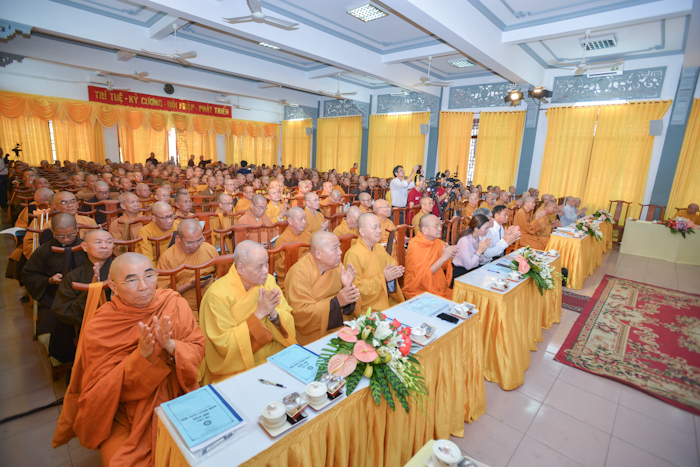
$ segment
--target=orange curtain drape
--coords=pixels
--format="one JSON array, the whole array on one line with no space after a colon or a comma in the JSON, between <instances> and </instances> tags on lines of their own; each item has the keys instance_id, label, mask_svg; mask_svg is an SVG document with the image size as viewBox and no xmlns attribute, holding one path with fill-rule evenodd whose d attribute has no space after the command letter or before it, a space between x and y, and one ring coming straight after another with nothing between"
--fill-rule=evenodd
<instances>
[{"instance_id":1,"label":"orange curtain drape","mask_svg":"<svg viewBox=\"0 0 700 467\"><path fill-rule=\"evenodd\" d=\"M455 171L459 173L459 177L463 182L467 182L467 171L469 159L474 112L440 112L439 131L439 171L444 172L449 169L454 175Z\"/></svg>"},{"instance_id":2,"label":"orange curtain drape","mask_svg":"<svg viewBox=\"0 0 700 467\"><path fill-rule=\"evenodd\" d=\"M214 133L207 133L201 134L195 131L186 131L176 134L177 152L181 161L185 161L189 160L190 155L195 154L195 162L199 162L200 156L204 156L204 160L210 160L214 161L217 159L216 144L216 137Z\"/></svg>"},{"instance_id":3,"label":"orange curtain drape","mask_svg":"<svg viewBox=\"0 0 700 467\"><path fill-rule=\"evenodd\" d=\"M282 122L282 163L285 167L290 164L294 167L309 167L311 160L311 136L306 134L306 129L312 127L312 119L305 119L301 120L286 120Z\"/></svg>"},{"instance_id":4,"label":"orange curtain drape","mask_svg":"<svg viewBox=\"0 0 700 467\"><path fill-rule=\"evenodd\" d=\"M53 160L52 154L51 139L48 122L33 116L28 118L24 114L20 113L17 118L10 118L0 115L0 146L7 154L18 142L21 146L22 152L20 153L22 160L32 166L39 166L43 159L51 163Z\"/></svg>"},{"instance_id":5,"label":"orange curtain drape","mask_svg":"<svg viewBox=\"0 0 700 467\"><path fill-rule=\"evenodd\" d=\"M375 177L386 177L393 178L393 168L398 165L402 165L409 173L415 165L423 165L425 150L425 135L421 134L420 125L429 123L430 112L419 112L407 114L383 114L370 116L370 123L368 157L368 173Z\"/></svg>"},{"instance_id":6,"label":"orange curtain drape","mask_svg":"<svg viewBox=\"0 0 700 467\"><path fill-rule=\"evenodd\" d=\"M166 160L169 154L168 147L168 133L164 131L157 132L148 126L141 126L134 130L124 125L118 128L119 138L119 142L122 160L134 164L138 163L145 164L151 152L155 153L155 157L159 160Z\"/></svg>"},{"instance_id":7,"label":"orange curtain drape","mask_svg":"<svg viewBox=\"0 0 700 467\"><path fill-rule=\"evenodd\" d=\"M481 112L479 119L479 129L476 147L473 184L485 187L489 185L496 186L506 189L514 184L519 160L526 113L525 111L517 111L513 112Z\"/></svg>"},{"instance_id":8,"label":"orange curtain drape","mask_svg":"<svg viewBox=\"0 0 700 467\"><path fill-rule=\"evenodd\" d=\"M672 218L675 214L677 208L685 208L692 203L698 203L700 199L700 99L695 99L693 105L686 129L683 143L679 157L666 211L666 218Z\"/></svg>"},{"instance_id":9,"label":"orange curtain drape","mask_svg":"<svg viewBox=\"0 0 700 467\"><path fill-rule=\"evenodd\" d=\"M88 121L78 125L69 120L64 120L54 119L52 122L56 154L56 158L61 161L68 160L75 163L79 160L88 160L98 159L92 157L95 149L95 126ZM102 125L98 123L98 128L102 129Z\"/></svg>"},{"instance_id":10,"label":"orange curtain drape","mask_svg":"<svg viewBox=\"0 0 700 467\"><path fill-rule=\"evenodd\" d=\"M356 163L360 166L362 143L362 116L357 116L344 117L322 118L318 119L316 162L316 168L325 172L335 168L340 172L348 171Z\"/></svg>"}]
</instances>

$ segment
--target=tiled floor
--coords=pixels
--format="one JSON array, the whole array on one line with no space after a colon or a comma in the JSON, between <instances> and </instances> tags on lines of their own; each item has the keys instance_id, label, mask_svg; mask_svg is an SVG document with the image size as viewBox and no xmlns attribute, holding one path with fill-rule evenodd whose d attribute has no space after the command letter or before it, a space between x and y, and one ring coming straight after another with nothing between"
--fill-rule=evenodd
<instances>
[{"instance_id":1,"label":"tiled floor","mask_svg":"<svg viewBox=\"0 0 700 467\"><path fill-rule=\"evenodd\" d=\"M487 382L487 412L477 421L465 427L465 438L452 438L468 454L492 467L507 466L565 467L582 465L601 466L699 466L700 418L631 388L560 364L553 359L579 314L563 310L561 323L544 332L544 340L538 352L531 354L531 364L522 386L514 391L503 391L495 384ZM44 348L32 339L31 309L18 301L22 294L15 281L1 279L0 287L0 419L50 403L65 393L65 379L52 384ZM50 443L61 408L53 408L0 425L0 467L42 466L92 467L101 466L99 452L85 449L74 439L67 445L54 450ZM656 285L696 293L700 288L700 268L621 254L613 251L605 255L603 265L585 281L583 290L574 292L591 296L605 273ZM4 272L8 255L12 248L10 236L0 236L0 272Z\"/></svg>"}]
</instances>

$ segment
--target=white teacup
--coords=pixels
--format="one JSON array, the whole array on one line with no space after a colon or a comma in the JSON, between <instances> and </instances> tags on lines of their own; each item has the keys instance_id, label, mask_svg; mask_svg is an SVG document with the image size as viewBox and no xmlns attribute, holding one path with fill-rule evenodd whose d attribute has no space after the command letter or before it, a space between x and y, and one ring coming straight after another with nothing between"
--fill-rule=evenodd
<instances>
[{"instance_id":1,"label":"white teacup","mask_svg":"<svg viewBox=\"0 0 700 467\"><path fill-rule=\"evenodd\" d=\"M283 424L286 418L286 407L283 402L275 401L267 404L263 407L262 411L263 419L266 425L270 427L275 427L279 426Z\"/></svg>"},{"instance_id":2,"label":"white teacup","mask_svg":"<svg viewBox=\"0 0 700 467\"><path fill-rule=\"evenodd\" d=\"M557 255L558 253L559 252L555 249L551 249L550 251L549 249L549 254L552 255Z\"/></svg>"},{"instance_id":3,"label":"white teacup","mask_svg":"<svg viewBox=\"0 0 700 467\"><path fill-rule=\"evenodd\" d=\"M513 271L509 273L509 277L514 280L519 280L521 277L520 273L516 271Z\"/></svg>"},{"instance_id":4,"label":"white teacup","mask_svg":"<svg viewBox=\"0 0 700 467\"><path fill-rule=\"evenodd\" d=\"M431 459L433 464L440 467L455 467L461 461L462 457L459 447L453 442L446 440L436 440L433 446L433 454Z\"/></svg>"},{"instance_id":5,"label":"white teacup","mask_svg":"<svg viewBox=\"0 0 700 467\"><path fill-rule=\"evenodd\" d=\"M324 402L327 398L327 385L321 382L316 381L309 383L306 387L306 393L308 398L310 402L316 404Z\"/></svg>"},{"instance_id":6,"label":"white teacup","mask_svg":"<svg viewBox=\"0 0 700 467\"><path fill-rule=\"evenodd\" d=\"M412 339L416 340L420 340L419 341L424 339L426 335L426 333L425 329L418 327L413 327L411 331L411 335Z\"/></svg>"},{"instance_id":7,"label":"white teacup","mask_svg":"<svg viewBox=\"0 0 700 467\"><path fill-rule=\"evenodd\" d=\"M495 285L499 288L505 288L506 284L506 281L503 279L500 278L495 281Z\"/></svg>"}]
</instances>

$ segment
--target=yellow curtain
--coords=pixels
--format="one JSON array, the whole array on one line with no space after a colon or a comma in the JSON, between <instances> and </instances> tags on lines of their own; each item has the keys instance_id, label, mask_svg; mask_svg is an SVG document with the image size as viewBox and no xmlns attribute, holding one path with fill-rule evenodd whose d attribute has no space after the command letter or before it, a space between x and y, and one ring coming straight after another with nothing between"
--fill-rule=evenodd
<instances>
[{"instance_id":1,"label":"yellow curtain","mask_svg":"<svg viewBox=\"0 0 700 467\"><path fill-rule=\"evenodd\" d=\"M583 107L561 107L551 108L546 111L548 120L546 137L539 183L539 189L542 194L551 194L556 197L571 196L582 198L587 177L599 106L585 106Z\"/></svg>"},{"instance_id":2,"label":"yellow curtain","mask_svg":"<svg viewBox=\"0 0 700 467\"><path fill-rule=\"evenodd\" d=\"M134 130L130 129L125 125L121 125L118 129L120 147L122 159L124 162L128 161L132 164L140 163L145 164L151 152L155 152L155 157L159 160L166 160L168 156L168 133L165 131L156 132L150 126L141 126Z\"/></svg>"},{"instance_id":3,"label":"yellow curtain","mask_svg":"<svg viewBox=\"0 0 700 467\"><path fill-rule=\"evenodd\" d=\"M524 110L514 112L481 112L479 120L479 128L476 148L473 185L481 184L484 188L488 185L499 186L506 189L514 184L519 160L526 113Z\"/></svg>"},{"instance_id":4,"label":"yellow curtain","mask_svg":"<svg viewBox=\"0 0 700 467\"><path fill-rule=\"evenodd\" d=\"M48 122L34 116L28 118L21 114L16 118L10 118L0 115L0 146L7 153L12 154L10 149L14 148L16 143L20 143L22 151L20 155L23 161L32 166L39 166L42 160L53 163L53 155L51 145L51 139Z\"/></svg>"},{"instance_id":5,"label":"yellow curtain","mask_svg":"<svg viewBox=\"0 0 700 467\"><path fill-rule=\"evenodd\" d=\"M648 101L616 105L601 106L599 113L583 199L590 213L602 208L608 209L610 200L621 200L632 202L629 212L629 216L638 217L645 190L654 137L649 135L649 121L663 118L672 101Z\"/></svg>"},{"instance_id":6,"label":"yellow curtain","mask_svg":"<svg viewBox=\"0 0 700 467\"><path fill-rule=\"evenodd\" d=\"M318 118L316 161L316 168L324 172L336 168L339 172L349 171L355 163L360 164L362 143L362 116L357 116L346 117L324 118Z\"/></svg>"},{"instance_id":7,"label":"yellow curtain","mask_svg":"<svg viewBox=\"0 0 700 467\"><path fill-rule=\"evenodd\" d=\"M312 119L305 119L303 120L286 120L282 122L282 164L286 166L290 164L294 167L309 167L311 158L311 136L306 134L306 128L312 128Z\"/></svg>"},{"instance_id":8,"label":"yellow curtain","mask_svg":"<svg viewBox=\"0 0 700 467\"><path fill-rule=\"evenodd\" d=\"M425 136L420 133L420 125L429 123L430 112L418 112L409 114L383 114L370 116L370 123L368 157L368 173L376 177L384 178L388 177L393 178L393 168L398 165L402 165L409 173L414 166L423 164L425 149Z\"/></svg>"},{"instance_id":9,"label":"yellow curtain","mask_svg":"<svg viewBox=\"0 0 700 467\"><path fill-rule=\"evenodd\" d=\"M93 145L94 145L92 149L93 159L87 159L104 165L106 156L105 154L104 133L104 129L103 125L98 122L95 122L93 130L94 132Z\"/></svg>"},{"instance_id":10,"label":"yellow curtain","mask_svg":"<svg viewBox=\"0 0 700 467\"><path fill-rule=\"evenodd\" d=\"M195 154L195 163L199 163L200 156L204 156L204 160L210 160L214 161L217 159L216 146L216 137L214 132L201 134L194 131L186 131L181 133L177 132L176 136L177 151L181 161L185 161L189 160L189 156Z\"/></svg>"},{"instance_id":11,"label":"yellow curtain","mask_svg":"<svg viewBox=\"0 0 700 467\"><path fill-rule=\"evenodd\" d=\"M695 99L693 105L685 133L684 138L666 211L666 218L670 218L675 215L676 208L685 208L692 203L698 203L700 199L700 99Z\"/></svg>"},{"instance_id":12,"label":"yellow curtain","mask_svg":"<svg viewBox=\"0 0 700 467\"><path fill-rule=\"evenodd\" d=\"M87 161L98 160L94 157L95 139L95 125L87 121L81 124L76 124L66 118L66 120L52 119L56 157L60 161L68 160L75 163L79 160L83 160ZM100 129L103 127L98 123Z\"/></svg>"},{"instance_id":13,"label":"yellow curtain","mask_svg":"<svg viewBox=\"0 0 700 467\"><path fill-rule=\"evenodd\" d=\"M458 170L460 179L465 182L467 181L467 172L470 150L473 121L473 112L441 112L439 126L439 172L450 170L453 174Z\"/></svg>"}]
</instances>

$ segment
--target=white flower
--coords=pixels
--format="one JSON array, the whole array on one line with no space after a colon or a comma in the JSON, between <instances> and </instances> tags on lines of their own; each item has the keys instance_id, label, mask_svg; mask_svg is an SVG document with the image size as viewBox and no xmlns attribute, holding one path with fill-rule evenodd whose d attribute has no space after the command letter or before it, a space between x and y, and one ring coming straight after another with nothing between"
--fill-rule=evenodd
<instances>
[{"instance_id":1,"label":"white flower","mask_svg":"<svg viewBox=\"0 0 700 467\"><path fill-rule=\"evenodd\" d=\"M390 322L386 321L381 321L377 324L377 328L374 332L374 337L382 341L390 336L393 332L390 326Z\"/></svg>"}]
</instances>

